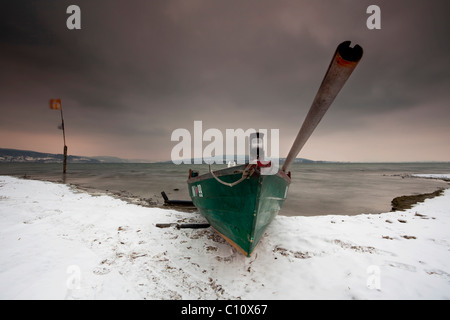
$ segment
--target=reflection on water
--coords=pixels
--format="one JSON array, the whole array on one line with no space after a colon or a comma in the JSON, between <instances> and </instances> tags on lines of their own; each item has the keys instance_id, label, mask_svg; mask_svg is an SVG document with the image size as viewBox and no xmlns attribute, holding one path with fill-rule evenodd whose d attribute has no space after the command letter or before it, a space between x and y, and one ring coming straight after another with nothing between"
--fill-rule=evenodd
<instances>
[{"instance_id":1,"label":"reflection on water","mask_svg":"<svg viewBox=\"0 0 450 320\"><path fill-rule=\"evenodd\" d=\"M279 214L286 215L308 215L377 213L391 211L390 201L396 196L431 192L441 188L446 188L450 185L445 181L416 178L411 178L409 174L422 173L450 173L450 163L398 163L346 164L295 164L291 167L292 181L285 204ZM164 202L160 193L164 190L170 199L185 200L189 199L186 181L190 167L205 174L208 170L208 165L139 164L68 164L67 175L62 174L61 164L15 163L0 163L0 175L10 175L61 182L74 185L94 191L106 192L143 198L160 205ZM213 170L224 166L213 165Z\"/></svg>"}]
</instances>

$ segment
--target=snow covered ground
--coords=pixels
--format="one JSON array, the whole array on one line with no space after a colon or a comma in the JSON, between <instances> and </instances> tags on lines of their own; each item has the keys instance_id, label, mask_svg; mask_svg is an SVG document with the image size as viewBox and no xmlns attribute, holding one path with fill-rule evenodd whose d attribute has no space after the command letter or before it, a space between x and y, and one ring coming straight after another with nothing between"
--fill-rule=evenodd
<instances>
[{"instance_id":1,"label":"snow covered ground","mask_svg":"<svg viewBox=\"0 0 450 320\"><path fill-rule=\"evenodd\" d=\"M411 176L416 177L424 178L435 179L442 179L447 181L450 180L450 174L414 174Z\"/></svg>"},{"instance_id":2,"label":"snow covered ground","mask_svg":"<svg viewBox=\"0 0 450 320\"><path fill-rule=\"evenodd\" d=\"M429 199L405 212L390 212L377 215L298 217L278 216L271 225L251 258L242 256L210 229L196 229L156 228L155 223L173 223L204 222L203 218L197 214L137 206L106 196L94 196L74 190L65 185L0 176L0 299L450 299L450 188L439 198Z\"/></svg>"}]
</instances>

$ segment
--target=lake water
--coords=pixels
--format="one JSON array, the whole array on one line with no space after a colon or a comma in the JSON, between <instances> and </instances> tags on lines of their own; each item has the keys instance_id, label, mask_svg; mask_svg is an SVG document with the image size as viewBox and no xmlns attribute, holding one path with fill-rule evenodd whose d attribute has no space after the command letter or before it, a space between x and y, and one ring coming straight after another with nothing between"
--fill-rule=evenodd
<instances>
[{"instance_id":1,"label":"lake water","mask_svg":"<svg viewBox=\"0 0 450 320\"><path fill-rule=\"evenodd\" d=\"M319 163L315 164L292 164L292 181L285 204L279 214L284 215L299 215L306 216L336 214L343 215L351 215L363 213L377 213L391 211L391 200L398 196L433 192L440 188L449 188L450 184L445 181L411 177L411 174L450 173L450 163L346 163L332 164ZM62 174L62 164L22 163L0 163L0 175L10 175L66 183L93 192L107 193L137 199L144 199L160 207L164 202L160 192L164 190L170 199L179 200L189 200L186 180L190 168L206 173L208 169L207 165L142 164L81 164L69 163L66 176ZM224 166L213 165L214 170Z\"/></svg>"}]
</instances>

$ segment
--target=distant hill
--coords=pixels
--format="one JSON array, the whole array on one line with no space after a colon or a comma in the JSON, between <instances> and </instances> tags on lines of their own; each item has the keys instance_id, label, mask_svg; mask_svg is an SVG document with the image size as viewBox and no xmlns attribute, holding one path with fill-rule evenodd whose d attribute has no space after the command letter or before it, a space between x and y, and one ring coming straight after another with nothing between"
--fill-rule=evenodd
<instances>
[{"instance_id":1,"label":"distant hill","mask_svg":"<svg viewBox=\"0 0 450 320\"><path fill-rule=\"evenodd\" d=\"M26 163L63 163L63 154L58 154L44 153L32 151L0 148L0 163L13 162L15 163L19 162ZM94 157L68 155L67 160L70 163L141 163L149 161L135 159L131 160L123 159L115 157L102 156Z\"/></svg>"},{"instance_id":2,"label":"distant hill","mask_svg":"<svg viewBox=\"0 0 450 320\"><path fill-rule=\"evenodd\" d=\"M25 162L32 163L30 162L39 163L63 163L63 154L58 154L44 153L32 151L0 148L0 162L4 163L7 162ZM99 160L87 157L79 156L68 155L67 160L70 163L100 163Z\"/></svg>"},{"instance_id":3,"label":"distant hill","mask_svg":"<svg viewBox=\"0 0 450 320\"><path fill-rule=\"evenodd\" d=\"M32 151L0 148L0 163L20 162L25 163L63 163L63 154L58 154L44 153ZM109 156L96 156L92 157L68 155L67 161L70 163L150 163L150 161L141 159L125 159ZM296 158L293 163L334 163L336 162L324 161L318 161L302 158ZM236 156L234 157L236 164L238 159L241 161L245 159L248 163L248 156ZM279 158L280 164L284 164L285 158ZM173 163L171 160L158 162L159 163ZM191 163L194 163L195 159L191 158ZM204 159L203 164L208 164L204 161L209 159ZM224 157L225 160L228 157Z\"/></svg>"}]
</instances>

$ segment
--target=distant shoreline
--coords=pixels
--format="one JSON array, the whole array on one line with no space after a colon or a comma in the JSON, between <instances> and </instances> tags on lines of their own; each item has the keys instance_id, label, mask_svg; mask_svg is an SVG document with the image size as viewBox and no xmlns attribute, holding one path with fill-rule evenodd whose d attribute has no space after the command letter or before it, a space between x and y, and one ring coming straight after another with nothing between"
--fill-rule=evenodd
<instances>
[{"instance_id":1,"label":"distant shoreline","mask_svg":"<svg viewBox=\"0 0 450 320\"><path fill-rule=\"evenodd\" d=\"M0 163L63 163L63 155L61 154L46 153L28 150L24 150L8 148L0 148ZM72 155L68 154L68 163L91 163L104 164L108 163L149 164L167 164L174 163L170 160L162 161L154 161L143 159L133 159L121 158L113 156L86 156ZM315 160L303 158L296 158L294 163L309 164L388 164L392 163L395 164L400 163L415 164L413 163L422 164L432 163L441 164L450 164L450 161L404 161L365 161L367 162L356 161ZM241 160L249 158L245 156L234 156L235 160L239 159ZM285 159L286 158L282 157L279 160L280 164L284 163ZM193 165L197 159L193 158L185 160L190 160ZM230 157L226 155L223 155L223 160ZM208 164L204 160L202 164ZM225 160L223 164L227 164Z\"/></svg>"}]
</instances>

